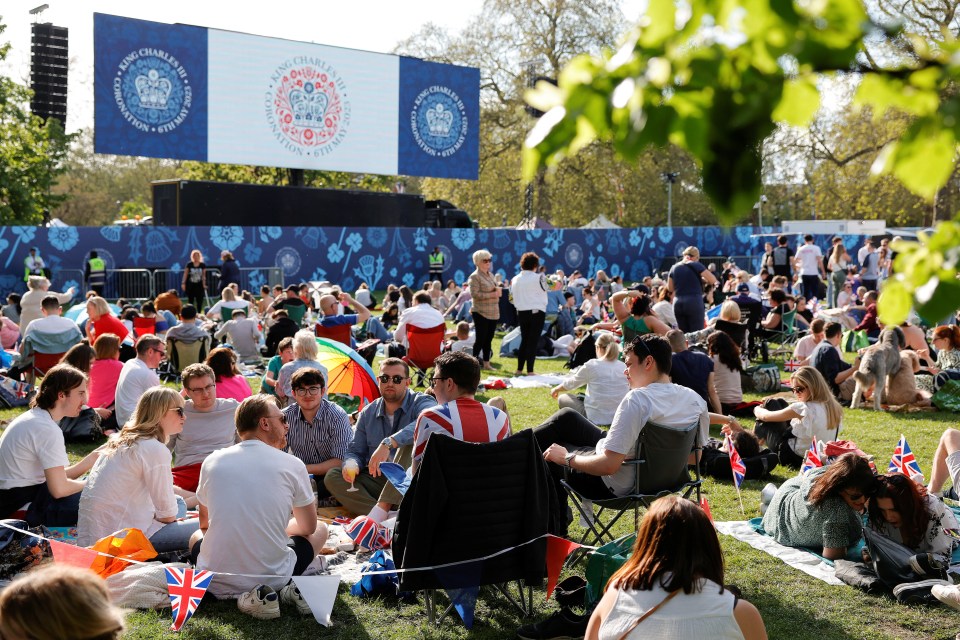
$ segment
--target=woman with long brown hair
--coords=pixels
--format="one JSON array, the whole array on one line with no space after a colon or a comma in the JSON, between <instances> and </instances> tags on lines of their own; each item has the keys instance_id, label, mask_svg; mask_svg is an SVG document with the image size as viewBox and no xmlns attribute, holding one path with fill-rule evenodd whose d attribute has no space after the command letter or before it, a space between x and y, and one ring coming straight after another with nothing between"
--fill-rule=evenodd
<instances>
[{"instance_id":1,"label":"woman with long brown hair","mask_svg":"<svg viewBox=\"0 0 960 640\"><path fill-rule=\"evenodd\" d=\"M778 542L786 546L822 549L822 556L831 560L845 557L848 548L858 542L862 535L861 515L876 486L876 478L866 459L855 453L846 453L829 466L814 469L806 474L789 479L777 491L764 515L762 523L763 529Z\"/></svg>"},{"instance_id":2,"label":"woman with long brown hair","mask_svg":"<svg viewBox=\"0 0 960 640\"><path fill-rule=\"evenodd\" d=\"M761 640L768 638L762 619L756 608L724 588L723 556L717 535L710 520L698 505L675 494L657 500L643 518L631 556L607 583L604 595L591 616L586 635L587 640L630 640L643 639L699 640L703 638Z\"/></svg>"},{"instance_id":3,"label":"woman with long brown hair","mask_svg":"<svg viewBox=\"0 0 960 640\"><path fill-rule=\"evenodd\" d=\"M957 540L946 533L943 529L958 529L957 519L941 500L929 494L924 487L900 472L878 476L876 492L871 498L868 508L870 527L879 533L921 554L931 554L938 563L949 565L953 551L957 545Z\"/></svg>"}]
</instances>

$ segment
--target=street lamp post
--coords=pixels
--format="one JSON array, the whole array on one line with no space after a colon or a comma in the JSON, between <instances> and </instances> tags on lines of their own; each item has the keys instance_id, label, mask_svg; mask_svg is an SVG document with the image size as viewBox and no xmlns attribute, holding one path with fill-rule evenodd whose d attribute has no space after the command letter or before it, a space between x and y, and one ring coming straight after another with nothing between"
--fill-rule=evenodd
<instances>
[{"instance_id":1,"label":"street lamp post","mask_svg":"<svg viewBox=\"0 0 960 640\"><path fill-rule=\"evenodd\" d=\"M661 179L667 183L668 195L667 227L672 227L672 191L673 185L677 180L679 176L679 172L665 172L661 174Z\"/></svg>"}]
</instances>

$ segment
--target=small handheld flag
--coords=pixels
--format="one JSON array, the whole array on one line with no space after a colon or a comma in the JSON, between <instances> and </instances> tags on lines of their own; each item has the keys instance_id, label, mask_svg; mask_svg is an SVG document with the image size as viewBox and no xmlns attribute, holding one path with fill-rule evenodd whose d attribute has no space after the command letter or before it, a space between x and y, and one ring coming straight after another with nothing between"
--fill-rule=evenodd
<instances>
[{"instance_id":1,"label":"small handheld flag","mask_svg":"<svg viewBox=\"0 0 960 640\"><path fill-rule=\"evenodd\" d=\"M738 496L740 502L741 512L744 513L740 488L745 476L746 470L745 466L734 445L731 437L727 434L726 441L734 483Z\"/></svg>"},{"instance_id":2,"label":"small handheld flag","mask_svg":"<svg viewBox=\"0 0 960 640\"><path fill-rule=\"evenodd\" d=\"M811 443L810 447L805 454L803 462L800 471L800 475L803 475L812 469L822 467L823 463L820 457L815 437Z\"/></svg>"},{"instance_id":3,"label":"small handheld flag","mask_svg":"<svg viewBox=\"0 0 960 640\"><path fill-rule=\"evenodd\" d=\"M895 449L890 463L888 469L888 473L897 472L902 473L908 477L922 473L920 468L903 434L901 437Z\"/></svg>"},{"instance_id":4,"label":"small handheld flag","mask_svg":"<svg viewBox=\"0 0 960 640\"><path fill-rule=\"evenodd\" d=\"M199 605L215 573L208 571L198 571L188 568L165 567L168 591L171 602L173 622L170 630L179 631L195 612Z\"/></svg>"},{"instance_id":5,"label":"small handheld flag","mask_svg":"<svg viewBox=\"0 0 960 640\"><path fill-rule=\"evenodd\" d=\"M784 362L784 369L791 372L796 371L801 368L801 361L792 359L789 359Z\"/></svg>"}]
</instances>

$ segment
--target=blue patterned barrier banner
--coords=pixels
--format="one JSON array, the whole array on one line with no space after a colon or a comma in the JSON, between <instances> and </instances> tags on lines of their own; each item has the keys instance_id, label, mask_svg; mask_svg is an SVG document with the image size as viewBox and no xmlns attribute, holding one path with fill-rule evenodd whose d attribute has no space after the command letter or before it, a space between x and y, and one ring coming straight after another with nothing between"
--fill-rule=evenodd
<instances>
[{"instance_id":1,"label":"blue patterned barrier banner","mask_svg":"<svg viewBox=\"0 0 960 640\"><path fill-rule=\"evenodd\" d=\"M96 152L266 166L467 179L478 178L479 70L415 59L191 26L165 24L95 13L94 20L95 72L95 148Z\"/></svg>"},{"instance_id":2,"label":"blue patterned barrier banner","mask_svg":"<svg viewBox=\"0 0 960 640\"><path fill-rule=\"evenodd\" d=\"M82 286L80 273L91 250L96 250L109 269L140 268L181 270L193 249L200 249L208 266L217 266L221 250L231 250L242 268L280 267L286 283L329 280L352 292L364 281L375 291L391 283L419 288L428 276L428 254L438 245L446 256L443 279L462 283L473 270L472 253L482 248L494 254L494 271L510 278L517 273L520 255L528 251L536 252L550 273L559 268L569 275L576 268L590 278L601 268L610 276L622 276L627 283L655 273L665 258L677 256L688 246L697 246L703 256L737 256L740 267L756 273L764 243L773 237L755 235L773 230L750 227L652 227L603 230L565 229L542 230L482 229L292 227L257 226L169 227L136 226L80 227L10 227L0 227L0 286L0 291L23 290L24 259L34 245L53 272L55 289L62 290L71 285ZM253 271L246 284L252 290L267 282L267 274ZM843 236L846 247L855 256L864 236ZM829 248L832 236L822 235L814 239L824 252ZM802 239L791 235L791 247Z\"/></svg>"}]
</instances>

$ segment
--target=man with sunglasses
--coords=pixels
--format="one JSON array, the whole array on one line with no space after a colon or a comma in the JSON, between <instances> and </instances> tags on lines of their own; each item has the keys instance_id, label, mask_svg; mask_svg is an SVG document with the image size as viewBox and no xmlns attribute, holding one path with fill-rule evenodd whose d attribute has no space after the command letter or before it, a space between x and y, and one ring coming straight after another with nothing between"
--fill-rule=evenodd
<instances>
[{"instance_id":1,"label":"man with sunglasses","mask_svg":"<svg viewBox=\"0 0 960 640\"><path fill-rule=\"evenodd\" d=\"M380 363L378 380L381 397L366 406L358 415L354 436L344 461L353 460L361 470L353 482L356 492L347 491L351 486L341 467L332 468L324 477L325 488L353 515L369 515L378 522L385 519L390 505L398 504L401 497L380 472L379 465L395 453L395 461L408 466L415 424L420 412L438 404L432 396L410 390L409 366L399 358L387 358Z\"/></svg>"},{"instance_id":2,"label":"man with sunglasses","mask_svg":"<svg viewBox=\"0 0 960 640\"><path fill-rule=\"evenodd\" d=\"M184 408L185 419L182 431L169 437L167 444L174 456L173 478L175 486L191 492L196 492L202 462L213 452L231 446L239 441L235 425L235 413L240 403L233 398L216 398L215 372L205 363L196 363L186 367L182 372L182 382L187 398Z\"/></svg>"},{"instance_id":3,"label":"man with sunglasses","mask_svg":"<svg viewBox=\"0 0 960 640\"><path fill-rule=\"evenodd\" d=\"M237 605L241 611L258 619L271 619L280 617L280 604L292 605L300 615L309 615L311 610L290 578L302 574L320 552L327 537L327 527L318 521L315 501L306 467L300 460L286 453L288 426L275 398L264 394L257 394L246 399L237 407L235 420L240 443L210 454L202 464L198 491L200 528L191 539L191 552L197 568L217 572L209 588L210 593L218 598L239 596Z\"/></svg>"},{"instance_id":4,"label":"man with sunglasses","mask_svg":"<svg viewBox=\"0 0 960 640\"><path fill-rule=\"evenodd\" d=\"M626 495L633 490L634 470L623 461L635 456L638 437L647 422L669 427L684 428L696 422L700 425L698 440L701 446L708 440L709 419L706 402L694 390L671 383L672 352L669 341L652 333L635 338L625 352L626 373L631 389L620 403L609 431L605 432L574 410L566 408L560 410L535 429L536 438L552 474L561 511L567 513L567 526L572 520L572 514L567 505L566 493L560 482L564 477L564 466L570 471L567 482L587 499L596 500Z\"/></svg>"},{"instance_id":5,"label":"man with sunglasses","mask_svg":"<svg viewBox=\"0 0 960 640\"><path fill-rule=\"evenodd\" d=\"M289 452L304 462L309 473L318 479L318 489L323 486L321 480L332 469L339 467L346 455L353 436L348 416L344 410L324 397L325 376L318 370L305 367L294 372L291 378L292 397L294 402L283 411L289 426L287 438Z\"/></svg>"},{"instance_id":6,"label":"man with sunglasses","mask_svg":"<svg viewBox=\"0 0 960 640\"><path fill-rule=\"evenodd\" d=\"M165 356L165 347L163 341L153 334L146 334L138 339L136 343L136 358L127 361L121 370L118 380L115 399L115 411L118 425L123 426L133 415L140 397L150 388L161 384L156 369Z\"/></svg>"}]
</instances>

